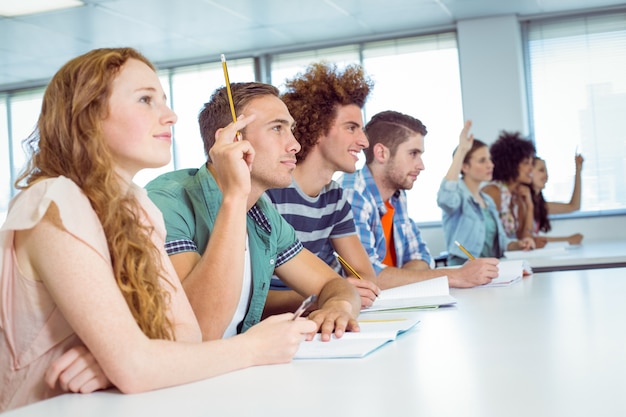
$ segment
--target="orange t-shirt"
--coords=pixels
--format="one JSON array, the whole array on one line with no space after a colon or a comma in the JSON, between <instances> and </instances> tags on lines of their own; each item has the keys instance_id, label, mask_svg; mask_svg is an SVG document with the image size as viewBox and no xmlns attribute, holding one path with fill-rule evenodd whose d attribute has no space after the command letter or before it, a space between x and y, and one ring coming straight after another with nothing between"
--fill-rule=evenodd
<instances>
[{"instance_id":1,"label":"orange t-shirt","mask_svg":"<svg viewBox=\"0 0 626 417\"><path fill-rule=\"evenodd\" d=\"M384 264L388 266L396 266L396 255L395 248L393 240L393 218L395 210L388 200L385 204L387 208L387 212L382 216L381 220L385 238L386 242L386 255L383 261Z\"/></svg>"}]
</instances>

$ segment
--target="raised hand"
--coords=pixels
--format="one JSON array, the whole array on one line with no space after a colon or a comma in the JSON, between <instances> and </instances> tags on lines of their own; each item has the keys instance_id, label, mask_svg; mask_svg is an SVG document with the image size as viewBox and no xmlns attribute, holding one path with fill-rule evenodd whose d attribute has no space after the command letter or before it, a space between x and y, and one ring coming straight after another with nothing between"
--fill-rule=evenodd
<instances>
[{"instance_id":1,"label":"raised hand","mask_svg":"<svg viewBox=\"0 0 626 417\"><path fill-rule=\"evenodd\" d=\"M583 156L580 154L576 154L575 157L575 161L576 171L579 172L583 169L582 168L584 160Z\"/></svg>"},{"instance_id":2,"label":"raised hand","mask_svg":"<svg viewBox=\"0 0 626 417\"><path fill-rule=\"evenodd\" d=\"M468 120L464 122L464 126L459 136L459 144L456 152L461 152L463 156L468 153L471 148L473 143L474 137L473 133L469 133L472 125L472 120Z\"/></svg>"},{"instance_id":3,"label":"raised hand","mask_svg":"<svg viewBox=\"0 0 626 417\"><path fill-rule=\"evenodd\" d=\"M222 129L218 129L215 135L216 142L209 152L213 167L215 168L215 175L224 196L239 192L248 195L251 189L250 171L254 160L254 149L248 140L238 140L237 132L242 130L255 119L256 115L246 116L241 115L236 122L232 123Z\"/></svg>"}]
</instances>

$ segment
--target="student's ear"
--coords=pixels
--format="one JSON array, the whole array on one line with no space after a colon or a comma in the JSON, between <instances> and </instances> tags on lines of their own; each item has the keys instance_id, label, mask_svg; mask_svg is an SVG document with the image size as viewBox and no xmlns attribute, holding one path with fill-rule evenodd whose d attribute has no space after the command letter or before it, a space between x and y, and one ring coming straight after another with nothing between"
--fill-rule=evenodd
<instances>
[{"instance_id":1,"label":"student's ear","mask_svg":"<svg viewBox=\"0 0 626 417\"><path fill-rule=\"evenodd\" d=\"M214 138L214 143L218 141L220 133L222 132L224 128L219 128L215 131Z\"/></svg>"},{"instance_id":2,"label":"student's ear","mask_svg":"<svg viewBox=\"0 0 626 417\"><path fill-rule=\"evenodd\" d=\"M389 150L387 147L380 143L376 143L373 148L373 152L374 158L377 162L381 163L385 162L388 158L390 154Z\"/></svg>"}]
</instances>

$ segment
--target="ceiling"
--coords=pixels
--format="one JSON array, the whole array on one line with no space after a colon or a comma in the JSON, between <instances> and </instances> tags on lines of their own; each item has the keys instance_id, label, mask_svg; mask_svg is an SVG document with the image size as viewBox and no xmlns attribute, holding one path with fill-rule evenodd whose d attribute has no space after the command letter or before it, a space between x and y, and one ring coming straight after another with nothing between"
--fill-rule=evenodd
<instances>
[{"instance_id":1,"label":"ceiling","mask_svg":"<svg viewBox=\"0 0 626 417\"><path fill-rule=\"evenodd\" d=\"M137 48L160 67L177 64L217 61L223 52L229 59L298 48L335 45L347 40L368 40L404 34L418 33L443 27L450 27L459 20L510 14L528 16L624 6L624 2L615 0L228 0L85 0L86 6L11 18L0 17L0 91L44 84L61 65L73 57L96 47L129 46Z\"/></svg>"}]
</instances>

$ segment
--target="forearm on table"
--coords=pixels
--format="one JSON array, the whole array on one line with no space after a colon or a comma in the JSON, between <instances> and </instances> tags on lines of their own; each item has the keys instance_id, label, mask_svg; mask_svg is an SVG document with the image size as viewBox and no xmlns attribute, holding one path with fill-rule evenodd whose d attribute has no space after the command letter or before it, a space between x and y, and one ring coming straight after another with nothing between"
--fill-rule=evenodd
<instances>
[{"instance_id":1,"label":"forearm on table","mask_svg":"<svg viewBox=\"0 0 626 417\"><path fill-rule=\"evenodd\" d=\"M426 262L419 260L414 260L404 264L402 268L394 267L388 267L383 269L378 276L378 284L381 289L386 289L421 281L445 275L445 272L439 269L431 269Z\"/></svg>"}]
</instances>

